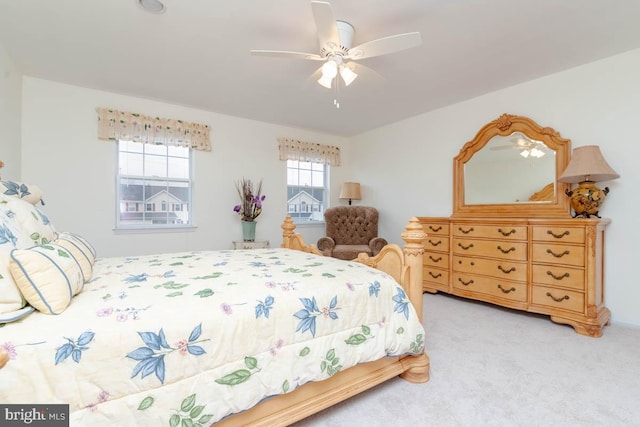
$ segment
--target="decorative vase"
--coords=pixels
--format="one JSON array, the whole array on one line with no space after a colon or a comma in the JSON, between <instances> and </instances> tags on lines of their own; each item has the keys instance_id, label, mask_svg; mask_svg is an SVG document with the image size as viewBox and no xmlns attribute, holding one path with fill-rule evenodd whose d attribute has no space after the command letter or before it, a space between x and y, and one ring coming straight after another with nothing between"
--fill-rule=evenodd
<instances>
[{"instance_id":1,"label":"decorative vase","mask_svg":"<svg viewBox=\"0 0 640 427\"><path fill-rule=\"evenodd\" d=\"M601 189L596 186L594 182L588 181L579 182L579 187L578 187L571 191L567 190L566 193L570 198L570 203L575 213L574 217L584 217L588 218L592 216L599 217L599 209L609 191L608 187Z\"/></svg>"},{"instance_id":2,"label":"decorative vase","mask_svg":"<svg viewBox=\"0 0 640 427\"><path fill-rule=\"evenodd\" d=\"M242 224L243 238L244 241L252 242L255 241L255 236L256 222L254 221L241 221Z\"/></svg>"}]
</instances>

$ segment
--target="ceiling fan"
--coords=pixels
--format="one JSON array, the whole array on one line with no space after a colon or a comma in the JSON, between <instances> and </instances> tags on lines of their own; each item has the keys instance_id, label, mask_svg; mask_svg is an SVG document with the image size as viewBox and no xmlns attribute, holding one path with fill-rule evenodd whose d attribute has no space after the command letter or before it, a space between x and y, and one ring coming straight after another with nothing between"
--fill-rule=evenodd
<instances>
[{"instance_id":1,"label":"ceiling fan","mask_svg":"<svg viewBox=\"0 0 640 427\"><path fill-rule=\"evenodd\" d=\"M319 44L319 53L310 53L270 50L251 50L251 54L285 58L293 58L317 61L325 61L321 68L323 74L317 82L321 85L330 89L334 79L339 73L346 87L358 77L354 70L354 64L345 62L349 60L354 61L392 53L420 45L422 41L420 32L414 32L385 37L371 41L352 47L352 41L355 30L353 26L345 21L335 20L330 3L323 1L311 1L312 10L317 32ZM336 78L336 89L339 81Z\"/></svg>"},{"instance_id":2,"label":"ceiling fan","mask_svg":"<svg viewBox=\"0 0 640 427\"><path fill-rule=\"evenodd\" d=\"M490 147L490 150L502 150L515 149L520 150L520 155L526 158L530 156L537 158L543 157L547 148L543 142L531 139L519 133L515 133L512 138L508 139L509 144Z\"/></svg>"}]
</instances>

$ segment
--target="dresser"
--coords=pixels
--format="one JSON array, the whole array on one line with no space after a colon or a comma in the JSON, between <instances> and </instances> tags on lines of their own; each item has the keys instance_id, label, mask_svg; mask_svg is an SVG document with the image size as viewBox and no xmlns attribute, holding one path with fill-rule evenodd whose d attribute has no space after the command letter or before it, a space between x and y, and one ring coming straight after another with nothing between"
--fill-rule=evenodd
<instances>
[{"instance_id":1,"label":"dresser","mask_svg":"<svg viewBox=\"0 0 640 427\"><path fill-rule=\"evenodd\" d=\"M423 290L430 293L442 292L518 310L546 315L554 322L572 326L577 333L592 337L600 337L611 316L605 304L605 231L611 220L597 217L578 218L572 214L567 193L570 187L557 179L570 162L570 140L562 137L554 128L540 126L528 117L504 114L482 127L472 139L464 144L454 159L453 176L453 211L450 217L417 216L427 236L424 242L423 273Z\"/></svg>"},{"instance_id":2,"label":"dresser","mask_svg":"<svg viewBox=\"0 0 640 427\"><path fill-rule=\"evenodd\" d=\"M554 322L572 325L578 333L594 337L602 336L602 327L610 321L610 313L604 304L604 285L605 229L611 220L594 218L582 219L532 218L528 219L448 218L418 217L428 236L424 242L425 250L423 273L423 290L432 293L439 291L515 309L549 315Z\"/></svg>"}]
</instances>

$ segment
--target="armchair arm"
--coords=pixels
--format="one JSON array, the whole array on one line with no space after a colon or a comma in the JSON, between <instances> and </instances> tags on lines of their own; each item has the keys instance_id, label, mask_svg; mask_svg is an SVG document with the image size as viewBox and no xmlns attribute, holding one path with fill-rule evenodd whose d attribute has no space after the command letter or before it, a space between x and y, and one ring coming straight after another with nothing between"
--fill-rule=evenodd
<instances>
[{"instance_id":1,"label":"armchair arm","mask_svg":"<svg viewBox=\"0 0 640 427\"><path fill-rule=\"evenodd\" d=\"M369 243L369 246L372 251L373 255L373 256L377 255L384 246L388 244L387 240L385 239L380 237L376 237L372 239L371 239Z\"/></svg>"},{"instance_id":2,"label":"armchair arm","mask_svg":"<svg viewBox=\"0 0 640 427\"><path fill-rule=\"evenodd\" d=\"M335 248L335 240L330 237L323 237L318 240L317 245L318 250L321 252L323 256L331 256L334 248Z\"/></svg>"}]
</instances>

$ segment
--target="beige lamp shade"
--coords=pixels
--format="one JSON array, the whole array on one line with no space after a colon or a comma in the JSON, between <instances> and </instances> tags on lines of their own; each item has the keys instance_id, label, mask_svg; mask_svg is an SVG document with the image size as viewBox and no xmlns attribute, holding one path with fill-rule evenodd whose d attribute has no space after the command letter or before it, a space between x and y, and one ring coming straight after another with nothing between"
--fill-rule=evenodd
<instances>
[{"instance_id":1,"label":"beige lamp shade","mask_svg":"<svg viewBox=\"0 0 640 427\"><path fill-rule=\"evenodd\" d=\"M604 158L598 146L592 145L575 148L569 164L565 170L558 179L561 182L569 183L592 182L598 182L616 179L620 177L608 164Z\"/></svg>"},{"instance_id":2,"label":"beige lamp shade","mask_svg":"<svg viewBox=\"0 0 640 427\"><path fill-rule=\"evenodd\" d=\"M360 183L354 182L346 182L342 184L340 193L339 198L342 199L349 199L349 204L351 204L351 200L361 200L361 194Z\"/></svg>"}]
</instances>

